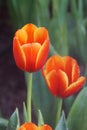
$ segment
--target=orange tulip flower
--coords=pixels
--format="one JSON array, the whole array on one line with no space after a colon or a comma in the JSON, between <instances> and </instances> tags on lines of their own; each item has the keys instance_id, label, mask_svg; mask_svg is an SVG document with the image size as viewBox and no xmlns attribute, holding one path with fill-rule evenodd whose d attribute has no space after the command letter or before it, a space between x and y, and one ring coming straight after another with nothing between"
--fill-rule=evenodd
<instances>
[{"instance_id":1,"label":"orange tulip flower","mask_svg":"<svg viewBox=\"0 0 87 130\"><path fill-rule=\"evenodd\" d=\"M46 61L47 55L48 57L49 47L49 38L47 29L44 27L37 27L33 24L26 24L25 26L18 30L17 31L15 34L13 41L13 53L15 61L17 66L24 71L30 72L34 72L42 68L42 67Z\"/></svg>"},{"instance_id":2,"label":"orange tulip flower","mask_svg":"<svg viewBox=\"0 0 87 130\"><path fill-rule=\"evenodd\" d=\"M41 126L37 126L33 123L25 123L21 126L19 126L21 127L17 129L20 130L52 130L52 128L48 125L46 124Z\"/></svg>"},{"instance_id":3,"label":"orange tulip flower","mask_svg":"<svg viewBox=\"0 0 87 130\"><path fill-rule=\"evenodd\" d=\"M80 72L79 67L76 60L69 56L66 56L62 57L58 55L53 55L55 56L50 57L47 62L45 68L42 69L42 72L45 79L47 83L49 89L54 96L56 96L64 98L69 96L75 93L79 90L81 89L85 82L86 78L82 76L80 76Z\"/></svg>"}]
</instances>

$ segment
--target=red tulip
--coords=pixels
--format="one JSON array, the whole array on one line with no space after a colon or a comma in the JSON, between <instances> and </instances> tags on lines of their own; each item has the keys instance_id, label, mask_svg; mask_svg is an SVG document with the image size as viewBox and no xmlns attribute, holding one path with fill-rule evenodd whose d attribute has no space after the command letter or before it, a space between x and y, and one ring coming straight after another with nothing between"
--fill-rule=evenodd
<instances>
[{"instance_id":1,"label":"red tulip","mask_svg":"<svg viewBox=\"0 0 87 130\"><path fill-rule=\"evenodd\" d=\"M79 67L76 60L69 56L66 56L62 57L58 55L53 55L55 56L50 57L46 63L45 69L44 67L42 70L43 74L46 81L49 89L51 93L55 96L61 97L64 98L69 96L75 93L79 90L81 89L85 82L86 78L82 76L80 76L80 72Z\"/></svg>"},{"instance_id":2,"label":"red tulip","mask_svg":"<svg viewBox=\"0 0 87 130\"><path fill-rule=\"evenodd\" d=\"M13 53L15 61L17 66L24 71L33 72L37 71L42 68L42 67L46 61L48 55L49 49L49 38L47 29L43 27L37 27L33 24L26 24L25 26L18 30L15 34L13 41Z\"/></svg>"},{"instance_id":3,"label":"red tulip","mask_svg":"<svg viewBox=\"0 0 87 130\"><path fill-rule=\"evenodd\" d=\"M20 130L52 130L52 128L48 125L46 124L41 126L37 126L33 123L25 123L21 126L19 126L21 127L17 129Z\"/></svg>"}]
</instances>

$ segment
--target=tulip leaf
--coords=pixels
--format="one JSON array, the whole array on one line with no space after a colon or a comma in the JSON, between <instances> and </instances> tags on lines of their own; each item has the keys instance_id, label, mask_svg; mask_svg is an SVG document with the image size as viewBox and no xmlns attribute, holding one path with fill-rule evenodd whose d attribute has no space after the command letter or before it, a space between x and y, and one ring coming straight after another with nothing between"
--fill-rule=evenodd
<instances>
[{"instance_id":1,"label":"tulip leaf","mask_svg":"<svg viewBox=\"0 0 87 130\"><path fill-rule=\"evenodd\" d=\"M15 112L12 114L8 122L8 125L6 130L16 130L19 126L20 122L19 124L19 118L18 109L16 108Z\"/></svg>"},{"instance_id":2,"label":"tulip leaf","mask_svg":"<svg viewBox=\"0 0 87 130\"><path fill-rule=\"evenodd\" d=\"M37 23L39 26L43 26L48 27L50 20L50 15L49 8L50 0L45 0L47 1L41 0L37 0L36 2L35 0L36 12L37 19Z\"/></svg>"},{"instance_id":3,"label":"tulip leaf","mask_svg":"<svg viewBox=\"0 0 87 130\"><path fill-rule=\"evenodd\" d=\"M8 124L8 120L4 119L5 118L0 118L0 130L6 130L6 128Z\"/></svg>"},{"instance_id":4,"label":"tulip leaf","mask_svg":"<svg viewBox=\"0 0 87 130\"><path fill-rule=\"evenodd\" d=\"M67 98L64 99L64 104L66 112L66 114L68 114L71 108L75 98L74 94L73 96L71 96Z\"/></svg>"},{"instance_id":5,"label":"tulip leaf","mask_svg":"<svg viewBox=\"0 0 87 130\"><path fill-rule=\"evenodd\" d=\"M42 114L40 110L38 110L38 126L40 126L44 124L44 120Z\"/></svg>"},{"instance_id":6,"label":"tulip leaf","mask_svg":"<svg viewBox=\"0 0 87 130\"><path fill-rule=\"evenodd\" d=\"M50 0L43 1L41 0L36 0L38 1L34 0L9 0L7 1L8 9L9 13L13 24L15 28L16 29L22 26L27 23L31 22L42 26L48 26L49 22L50 15L49 10L49 4Z\"/></svg>"},{"instance_id":7,"label":"tulip leaf","mask_svg":"<svg viewBox=\"0 0 87 130\"><path fill-rule=\"evenodd\" d=\"M34 14L35 10L34 5L35 7L35 0L9 0L7 1L8 9L13 25L15 30L18 28L22 27L24 24L28 23L33 21L34 23L35 18L36 18Z\"/></svg>"},{"instance_id":8,"label":"tulip leaf","mask_svg":"<svg viewBox=\"0 0 87 130\"><path fill-rule=\"evenodd\" d=\"M87 130L87 87L83 88L83 89L79 94L73 104L69 113L67 121L69 129L70 130Z\"/></svg>"},{"instance_id":9,"label":"tulip leaf","mask_svg":"<svg viewBox=\"0 0 87 130\"><path fill-rule=\"evenodd\" d=\"M45 85L45 81L42 76L40 72L37 72L33 74L33 82L32 93L33 91L32 95L32 99L34 107L35 107L36 113L38 116L38 110L39 108L43 116L44 122L48 123L49 124L54 127L55 126L56 114L58 106L58 102L57 98L53 97L51 93L49 92L46 83Z\"/></svg>"},{"instance_id":10,"label":"tulip leaf","mask_svg":"<svg viewBox=\"0 0 87 130\"><path fill-rule=\"evenodd\" d=\"M67 26L66 22L67 24L66 18L67 12L68 0L52 0L52 8L53 8L52 12L53 10L52 15L53 13L52 18L49 25L49 32L51 40L53 46L60 55L67 55L68 53L68 45L67 43L68 39L67 35L68 37L67 32L68 34L67 30Z\"/></svg>"},{"instance_id":11,"label":"tulip leaf","mask_svg":"<svg viewBox=\"0 0 87 130\"><path fill-rule=\"evenodd\" d=\"M66 123L64 111L63 110L62 115L55 129L56 130L68 130Z\"/></svg>"},{"instance_id":12,"label":"tulip leaf","mask_svg":"<svg viewBox=\"0 0 87 130\"><path fill-rule=\"evenodd\" d=\"M28 120L27 115L27 111L26 106L24 101L23 104L23 116L24 122L27 122Z\"/></svg>"}]
</instances>

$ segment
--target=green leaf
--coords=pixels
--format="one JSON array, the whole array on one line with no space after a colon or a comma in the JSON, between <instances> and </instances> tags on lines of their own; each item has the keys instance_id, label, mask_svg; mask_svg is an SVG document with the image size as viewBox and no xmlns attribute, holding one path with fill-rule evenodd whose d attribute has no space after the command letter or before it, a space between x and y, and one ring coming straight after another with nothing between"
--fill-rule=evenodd
<instances>
[{"instance_id":1,"label":"green leaf","mask_svg":"<svg viewBox=\"0 0 87 130\"><path fill-rule=\"evenodd\" d=\"M64 99L64 107L65 105L66 114L68 115L69 112L73 104L75 98L74 94L73 96L71 96L67 98Z\"/></svg>"},{"instance_id":2,"label":"green leaf","mask_svg":"<svg viewBox=\"0 0 87 130\"><path fill-rule=\"evenodd\" d=\"M7 1L8 9L10 15L11 21L12 19L13 26L15 30L21 27L25 24L30 22L34 22L36 18L34 14L35 10L34 5L35 7L35 0L9 0Z\"/></svg>"},{"instance_id":3,"label":"green leaf","mask_svg":"<svg viewBox=\"0 0 87 130\"><path fill-rule=\"evenodd\" d=\"M68 0L52 0L52 14L53 14L49 24L49 32L51 40L51 42L54 48L58 53L58 54L63 55L63 56L68 54L68 37L67 22L66 18L67 14L68 4Z\"/></svg>"},{"instance_id":4,"label":"green leaf","mask_svg":"<svg viewBox=\"0 0 87 130\"><path fill-rule=\"evenodd\" d=\"M67 40L68 42L67 27L66 20L60 22L58 19L59 18L53 18L50 23L49 26L49 32L51 40L51 42L54 48L58 53L59 54L63 56L68 54L68 44Z\"/></svg>"},{"instance_id":5,"label":"green leaf","mask_svg":"<svg viewBox=\"0 0 87 130\"><path fill-rule=\"evenodd\" d=\"M43 0L37 0L36 2L35 0L35 5L36 9L35 7L36 11L35 9L36 14L37 18L36 16L37 23L39 26L43 26L48 27L50 20L50 15L49 8L50 0L45 0L47 1ZM35 13L34 12L34 14L35 14Z\"/></svg>"},{"instance_id":6,"label":"green leaf","mask_svg":"<svg viewBox=\"0 0 87 130\"><path fill-rule=\"evenodd\" d=\"M19 118L18 109L16 108L15 112L12 114L10 118L8 123L7 130L16 130L19 126L20 122L19 124Z\"/></svg>"},{"instance_id":7,"label":"green leaf","mask_svg":"<svg viewBox=\"0 0 87 130\"><path fill-rule=\"evenodd\" d=\"M33 82L32 95L32 99L34 107L36 111L35 111L38 116L38 109L40 109L43 116L44 122L48 123L49 124L54 127L55 125L56 117L55 119L58 107L58 102L57 98L52 95L49 91L46 84L45 85L45 81L42 76L40 72L37 72L33 74Z\"/></svg>"},{"instance_id":8,"label":"green leaf","mask_svg":"<svg viewBox=\"0 0 87 130\"><path fill-rule=\"evenodd\" d=\"M65 19L67 14L68 4L68 0L52 0L53 16L54 16L58 18L60 20L62 20L62 23Z\"/></svg>"},{"instance_id":9,"label":"green leaf","mask_svg":"<svg viewBox=\"0 0 87 130\"><path fill-rule=\"evenodd\" d=\"M87 87L83 88L81 92L79 94L74 102L72 107L68 116L67 122L68 124L69 130L87 130Z\"/></svg>"},{"instance_id":10,"label":"green leaf","mask_svg":"<svg viewBox=\"0 0 87 130\"><path fill-rule=\"evenodd\" d=\"M9 0L7 1L8 9L9 13L13 24L15 29L16 31L16 29L21 27L25 24L27 23L31 23L31 22L36 24L40 26L40 25L42 26L46 26L46 28L49 24L50 15L49 10L49 4L50 0L42 1L44 0L36 0L38 1L34 0Z\"/></svg>"},{"instance_id":11,"label":"green leaf","mask_svg":"<svg viewBox=\"0 0 87 130\"><path fill-rule=\"evenodd\" d=\"M57 126L56 126L55 130L68 130L66 123L65 116L64 112L62 112L62 115Z\"/></svg>"},{"instance_id":12,"label":"green leaf","mask_svg":"<svg viewBox=\"0 0 87 130\"><path fill-rule=\"evenodd\" d=\"M44 120L42 114L40 110L38 110L38 126L40 126L44 124Z\"/></svg>"},{"instance_id":13,"label":"green leaf","mask_svg":"<svg viewBox=\"0 0 87 130\"><path fill-rule=\"evenodd\" d=\"M69 50L68 45L68 34L67 25L67 21L66 17L68 13L67 14L68 4L68 0L52 0L52 17L49 24L49 35L50 33L51 42L53 46L58 53L58 54L63 55L63 56L68 54L68 48Z\"/></svg>"},{"instance_id":14,"label":"green leaf","mask_svg":"<svg viewBox=\"0 0 87 130\"><path fill-rule=\"evenodd\" d=\"M24 122L27 122L28 120L27 115L27 111L26 106L24 101L23 104L23 116Z\"/></svg>"},{"instance_id":15,"label":"green leaf","mask_svg":"<svg viewBox=\"0 0 87 130\"><path fill-rule=\"evenodd\" d=\"M6 130L6 128L8 124L8 120L4 119L5 118L0 118L0 130Z\"/></svg>"}]
</instances>

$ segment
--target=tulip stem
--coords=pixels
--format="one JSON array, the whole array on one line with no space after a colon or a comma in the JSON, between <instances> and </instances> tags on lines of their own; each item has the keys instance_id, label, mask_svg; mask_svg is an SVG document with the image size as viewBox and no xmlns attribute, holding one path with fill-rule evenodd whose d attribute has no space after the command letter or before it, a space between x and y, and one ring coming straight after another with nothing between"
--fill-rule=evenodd
<instances>
[{"instance_id":1,"label":"tulip stem","mask_svg":"<svg viewBox=\"0 0 87 130\"><path fill-rule=\"evenodd\" d=\"M60 119L62 107L62 102L63 102L62 98L58 98L57 108L56 121L56 125L57 125Z\"/></svg>"},{"instance_id":2,"label":"tulip stem","mask_svg":"<svg viewBox=\"0 0 87 130\"><path fill-rule=\"evenodd\" d=\"M30 123L31 121L31 102L32 88L32 73L29 73L28 76L27 89L27 119Z\"/></svg>"}]
</instances>

